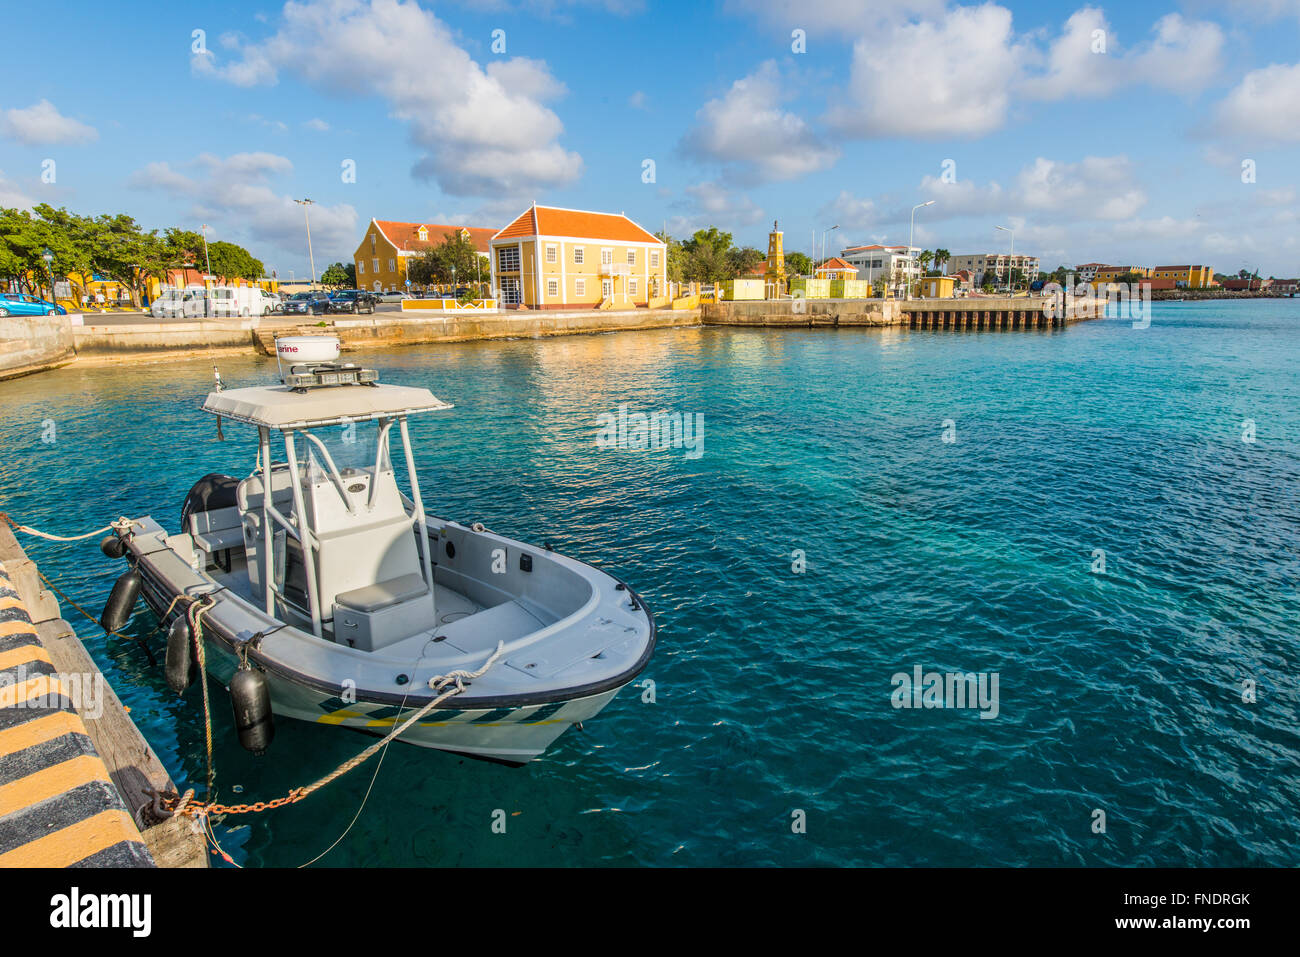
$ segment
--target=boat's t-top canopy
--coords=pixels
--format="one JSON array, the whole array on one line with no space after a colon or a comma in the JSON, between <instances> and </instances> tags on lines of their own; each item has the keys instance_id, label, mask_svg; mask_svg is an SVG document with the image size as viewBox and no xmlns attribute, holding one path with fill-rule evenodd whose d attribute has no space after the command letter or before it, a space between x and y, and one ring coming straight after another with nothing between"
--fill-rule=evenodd
<instances>
[{"instance_id":1,"label":"boat's t-top canopy","mask_svg":"<svg viewBox=\"0 0 1300 957\"><path fill-rule=\"evenodd\" d=\"M345 569L368 557L378 565L393 565L402 555L401 541L410 546L409 529L415 528L419 570L432 607L434 587L428 530L407 424L409 415L452 408L425 388L380 384L376 371L330 361L339 353L336 338L322 343L315 336L278 339L276 349L309 361L291 366L281 385L223 390L220 386L204 400L204 411L258 427L258 463L253 475L241 482L236 493L248 538L268 558L265 599L268 614L273 612L278 595L287 609L293 605L272 573L277 538L294 540L305 575L306 616L320 638ZM371 465L340 468L325 441L312 431L368 421L379 422ZM411 493L410 499L401 493L387 455L389 433L395 425L401 437ZM286 462L273 463L270 431L278 430L285 444ZM285 515L285 499L276 504L277 481L293 506ZM303 457L298 456L297 438L303 439ZM410 564L416 564L415 549L410 550ZM385 530L395 537L383 542Z\"/></svg>"},{"instance_id":2,"label":"boat's t-top canopy","mask_svg":"<svg viewBox=\"0 0 1300 957\"><path fill-rule=\"evenodd\" d=\"M440 400L425 388L378 384L312 389L301 391L285 386L239 388L209 393L203 405L204 410L222 417L269 429L286 430L322 427L376 419L405 417L409 415L452 408L451 404Z\"/></svg>"}]
</instances>

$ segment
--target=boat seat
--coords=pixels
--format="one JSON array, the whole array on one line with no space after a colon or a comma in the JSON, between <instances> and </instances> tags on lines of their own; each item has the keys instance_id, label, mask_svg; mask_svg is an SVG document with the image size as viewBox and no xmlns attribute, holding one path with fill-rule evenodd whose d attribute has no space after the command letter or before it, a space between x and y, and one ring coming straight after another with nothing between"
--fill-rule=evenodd
<instances>
[{"instance_id":1,"label":"boat seat","mask_svg":"<svg viewBox=\"0 0 1300 957\"><path fill-rule=\"evenodd\" d=\"M238 507L233 506L190 514L188 521L191 538L197 547L215 561L220 553L243 546L243 532L240 513ZM228 555L223 567L229 570L230 560Z\"/></svg>"},{"instance_id":2,"label":"boat seat","mask_svg":"<svg viewBox=\"0 0 1300 957\"><path fill-rule=\"evenodd\" d=\"M335 603L362 612L371 613L428 594L427 586L422 576L416 573L411 573L346 592L338 593L335 597Z\"/></svg>"}]
</instances>

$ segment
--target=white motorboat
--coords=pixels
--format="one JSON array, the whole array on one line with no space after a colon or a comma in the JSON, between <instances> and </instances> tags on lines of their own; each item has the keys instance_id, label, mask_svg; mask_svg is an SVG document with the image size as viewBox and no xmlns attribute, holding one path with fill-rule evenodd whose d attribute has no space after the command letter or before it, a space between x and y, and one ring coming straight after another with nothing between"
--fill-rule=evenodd
<instances>
[{"instance_id":1,"label":"white motorboat","mask_svg":"<svg viewBox=\"0 0 1300 957\"><path fill-rule=\"evenodd\" d=\"M379 383L376 372L334 362L338 348L297 339L278 352L312 360L289 368L279 386L217 390L208 395L202 409L222 419L257 428L258 461L245 479L208 474L189 493L182 511L182 529L173 533L148 516L103 544L106 554L128 556L137 584L114 590L105 618L128 611L137 586L163 623L169 625L168 678L182 692L194 675L193 605L200 605L202 645L208 673L229 688L239 670L254 678L275 715L386 735L436 696L429 679L455 672L486 671L395 740L511 764L522 764L538 756L569 727L592 718L644 669L655 645L655 620L643 600L618 578L583 562L487 530L426 514L410 443L407 419L452 408L425 389ZM237 724L243 745L258 752L270 744L271 715L241 713L236 693ZM401 490L389 451L393 433L400 438L409 495ZM273 437L283 442L283 460L273 457Z\"/></svg>"}]
</instances>

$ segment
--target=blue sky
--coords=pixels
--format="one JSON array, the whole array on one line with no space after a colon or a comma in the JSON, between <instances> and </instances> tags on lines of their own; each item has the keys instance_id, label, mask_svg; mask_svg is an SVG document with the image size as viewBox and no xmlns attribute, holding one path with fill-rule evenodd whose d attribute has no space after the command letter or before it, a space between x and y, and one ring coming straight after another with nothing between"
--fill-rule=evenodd
<instances>
[{"instance_id":1,"label":"blue sky","mask_svg":"<svg viewBox=\"0 0 1300 957\"><path fill-rule=\"evenodd\" d=\"M102 4L52 2L8 10L0 79L0 206L50 202L88 213L127 211L149 227L211 225L210 236L241 242L283 276L308 271L301 210L291 198L311 196L315 262L348 261L370 218L502 226L531 201L627 213L645 226L679 235L713 224L762 249L773 218L785 229L787 248L807 251L834 224L826 249L869 241L906 242L911 206L937 200L917 214L916 243L961 254L1005 248L997 223L1014 226L1016 250L1040 255L1045 268L1082 262L1199 263L1278 276L1299 274L1300 0L1109 4L896 2L885 13L859 0L724 0L720 3L534 2L399 3L394 0L304 0L298 3L132 4L130 14L104 15ZM643 182L646 160L653 161L654 182Z\"/></svg>"}]
</instances>

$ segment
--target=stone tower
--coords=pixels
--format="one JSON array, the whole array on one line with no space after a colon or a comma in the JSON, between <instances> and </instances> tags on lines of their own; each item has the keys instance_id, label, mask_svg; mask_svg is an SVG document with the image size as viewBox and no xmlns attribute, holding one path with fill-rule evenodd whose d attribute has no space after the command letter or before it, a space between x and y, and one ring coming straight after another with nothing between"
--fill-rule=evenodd
<instances>
[{"instance_id":1,"label":"stone tower","mask_svg":"<svg viewBox=\"0 0 1300 957\"><path fill-rule=\"evenodd\" d=\"M783 233L779 230L777 221L774 220L773 229L769 235L769 244L766 269L764 275L765 283L772 287L769 294L777 296L783 295L786 287L786 277L783 244Z\"/></svg>"}]
</instances>

